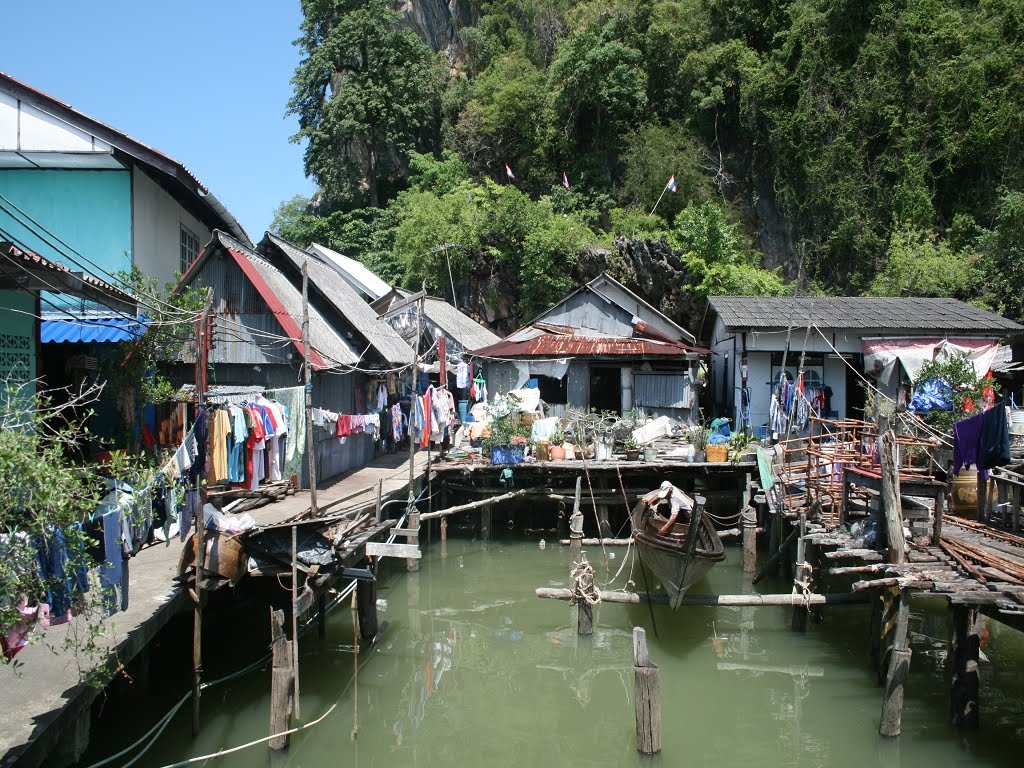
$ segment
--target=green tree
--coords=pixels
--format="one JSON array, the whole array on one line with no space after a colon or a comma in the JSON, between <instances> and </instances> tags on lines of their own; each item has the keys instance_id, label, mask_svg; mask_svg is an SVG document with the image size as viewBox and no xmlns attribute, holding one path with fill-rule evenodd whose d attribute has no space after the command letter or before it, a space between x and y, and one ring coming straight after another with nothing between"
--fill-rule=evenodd
<instances>
[{"instance_id":1,"label":"green tree","mask_svg":"<svg viewBox=\"0 0 1024 768\"><path fill-rule=\"evenodd\" d=\"M870 294L876 296L903 296L973 298L978 294L981 274L976 253L955 253L948 242L941 240L933 233L907 228L901 228L892 233L884 269L877 274L871 285Z\"/></svg>"},{"instance_id":2,"label":"green tree","mask_svg":"<svg viewBox=\"0 0 1024 768\"><path fill-rule=\"evenodd\" d=\"M693 283L692 294L702 300L711 295L783 295L787 288L776 272L762 269L758 264L757 256L748 249L735 223L729 221L724 210L717 203L710 202L689 206L677 216L673 232L675 248L680 251Z\"/></svg>"},{"instance_id":3,"label":"green tree","mask_svg":"<svg viewBox=\"0 0 1024 768\"><path fill-rule=\"evenodd\" d=\"M990 289L993 300L1003 314L1019 322L1024 320L1024 192L1010 191L1005 193L999 203L996 224L993 230L982 234L978 242L984 259L986 275L985 283Z\"/></svg>"},{"instance_id":4,"label":"green tree","mask_svg":"<svg viewBox=\"0 0 1024 768\"><path fill-rule=\"evenodd\" d=\"M305 172L317 181L332 200L357 201L364 199L376 209L404 175L410 151L436 146L443 79L440 68L426 45L412 32L400 26L398 13L384 0L303 0L302 34L297 42L304 56L293 77L294 94L288 104L288 112L299 117L299 130L292 140L306 140Z\"/></svg>"},{"instance_id":5,"label":"green tree","mask_svg":"<svg viewBox=\"0 0 1024 768\"><path fill-rule=\"evenodd\" d=\"M625 202L634 204L646 211L652 210L659 197L658 212L669 222L688 204L705 202L714 191L708 178L701 170L701 151L682 124L676 122L668 125L646 125L629 136L623 158L625 169L618 197ZM677 192L662 194L670 177L675 177Z\"/></svg>"}]
</instances>

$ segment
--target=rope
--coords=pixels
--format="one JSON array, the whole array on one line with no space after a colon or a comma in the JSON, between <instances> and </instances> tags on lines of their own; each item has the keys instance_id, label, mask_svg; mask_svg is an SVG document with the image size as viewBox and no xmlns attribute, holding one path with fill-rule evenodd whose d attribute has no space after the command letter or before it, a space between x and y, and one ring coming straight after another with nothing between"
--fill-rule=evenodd
<instances>
[{"instance_id":1,"label":"rope","mask_svg":"<svg viewBox=\"0 0 1024 768\"><path fill-rule=\"evenodd\" d=\"M574 584L570 604L575 605L583 603L593 606L601 602L600 594L595 585L594 569L584 556L580 563L576 564L570 573L570 577L574 580Z\"/></svg>"}]
</instances>

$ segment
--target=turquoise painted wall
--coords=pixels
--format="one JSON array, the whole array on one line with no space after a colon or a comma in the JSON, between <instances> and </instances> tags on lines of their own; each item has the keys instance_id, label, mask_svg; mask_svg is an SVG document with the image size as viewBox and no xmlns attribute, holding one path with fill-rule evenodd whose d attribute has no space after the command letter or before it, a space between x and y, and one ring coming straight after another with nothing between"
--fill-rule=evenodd
<instances>
[{"instance_id":1,"label":"turquoise painted wall","mask_svg":"<svg viewBox=\"0 0 1024 768\"><path fill-rule=\"evenodd\" d=\"M34 296L23 292L0 290L0 387L5 380L13 384L20 384L34 380L36 376L36 347L37 337L35 316L36 308ZM35 390L34 385L29 385L25 394L34 394Z\"/></svg>"},{"instance_id":2,"label":"turquoise painted wall","mask_svg":"<svg viewBox=\"0 0 1024 768\"><path fill-rule=\"evenodd\" d=\"M130 269L132 241L131 179L129 171L21 170L0 170L0 194L22 209L47 230L71 246L99 268L71 254L80 264L76 266L68 256L52 246L0 207L0 229L41 255L109 281L109 273ZM0 206L11 208L7 202L0 198ZM50 236L38 227L31 225L45 237ZM0 241L7 238L0 232Z\"/></svg>"}]
</instances>

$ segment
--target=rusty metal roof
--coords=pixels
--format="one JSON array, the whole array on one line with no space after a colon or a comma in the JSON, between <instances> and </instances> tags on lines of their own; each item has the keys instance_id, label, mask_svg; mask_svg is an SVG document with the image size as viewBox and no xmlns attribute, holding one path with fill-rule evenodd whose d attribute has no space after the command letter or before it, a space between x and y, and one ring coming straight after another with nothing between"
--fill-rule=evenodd
<instances>
[{"instance_id":1,"label":"rusty metal roof","mask_svg":"<svg viewBox=\"0 0 1024 768\"><path fill-rule=\"evenodd\" d=\"M635 358L695 356L709 353L708 350L680 343L637 337L597 336L583 336L565 333L562 329L552 330L551 326L533 325L519 330L497 343L473 350L474 356L504 358L533 357L623 357Z\"/></svg>"},{"instance_id":2,"label":"rusty metal roof","mask_svg":"<svg viewBox=\"0 0 1024 768\"><path fill-rule=\"evenodd\" d=\"M75 271L63 264L49 260L33 252L24 250L9 242L0 242L0 279L10 282L13 287L32 292L48 291L81 297L98 303L118 312L135 315L137 302L135 298L121 289L82 271Z\"/></svg>"}]
</instances>

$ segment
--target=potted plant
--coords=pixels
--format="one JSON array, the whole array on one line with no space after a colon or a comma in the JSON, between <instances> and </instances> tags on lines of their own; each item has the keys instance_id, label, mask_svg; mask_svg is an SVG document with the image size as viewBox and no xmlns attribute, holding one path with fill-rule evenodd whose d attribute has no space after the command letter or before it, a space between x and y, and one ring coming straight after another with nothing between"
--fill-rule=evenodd
<instances>
[{"instance_id":1,"label":"potted plant","mask_svg":"<svg viewBox=\"0 0 1024 768\"><path fill-rule=\"evenodd\" d=\"M548 456L551 461L560 461L565 459L565 450L563 446L564 439L564 433L559 431L552 434L548 450Z\"/></svg>"},{"instance_id":2,"label":"potted plant","mask_svg":"<svg viewBox=\"0 0 1024 768\"><path fill-rule=\"evenodd\" d=\"M522 462L531 429L530 425L525 425L519 420L506 416L493 419L490 428L490 433L483 443L483 448L490 453L492 464L516 464Z\"/></svg>"},{"instance_id":3,"label":"potted plant","mask_svg":"<svg viewBox=\"0 0 1024 768\"><path fill-rule=\"evenodd\" d=\"M711 431L702 425L696 425L687 430L687 437L694 450L694 462L705 462L705 453Z\"/></svg>"},{"instance_id":4,"label":"potted plant","mask_svg":"<svg viewBox=\"0 0 1024 768\"><path fill-rule=\"evenodd\" d=\"M624 441L626 460L630 461L634 461L638 460L641 451L636 442L635 438L630 434Z\"/></svg>"}]
</instances>

